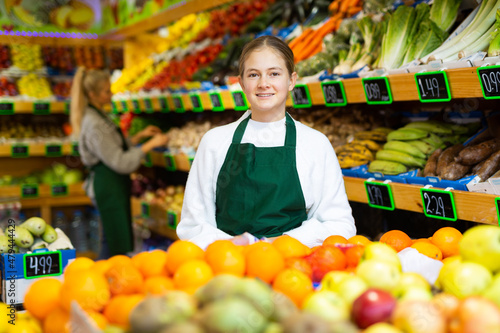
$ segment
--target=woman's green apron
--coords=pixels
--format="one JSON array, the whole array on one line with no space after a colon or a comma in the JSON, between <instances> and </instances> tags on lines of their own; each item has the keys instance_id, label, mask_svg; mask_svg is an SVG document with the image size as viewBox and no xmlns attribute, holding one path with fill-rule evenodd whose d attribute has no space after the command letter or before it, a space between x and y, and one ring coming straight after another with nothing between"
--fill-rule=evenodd
<instances>
[{"instance_id":1,"label":"woman's green apron","mask_svg":"<svg viewBox=\"0 0 500 333\"><path fill-rule=\"evenodd\" d=\"M238 126L235 132L229 149L217 179L216 198L216 220L218 228L233 236L248 232L257 237L273 237L281 235L285 232L300 226L307 218L304 198L296 166L296 128L292 118L286 113L286 130L285 145L281 147L258 147L249 143L242 144L241 142L250 117L243 120Z\"/></svg>"},{"instance_id":2,"label":"woman's green apron","mask_svg":"<svg viewBox=\"0 0 500 333\"><path fill-rule=\"evenodd\" d=\"M119 174L111 169L102 162L90 168L94 174L94 186L95 200L97 204L101 219L105 236L109 249L111 255L124 254L133 250L133 236L130 201L131 197L131 184L130 175L126 174ZM122 149L127 152L128 146L120 128L113 123L122 140ZM108 122L112 121L97 108L91 106L100 116Z\"/></svg>"}]
</instances>

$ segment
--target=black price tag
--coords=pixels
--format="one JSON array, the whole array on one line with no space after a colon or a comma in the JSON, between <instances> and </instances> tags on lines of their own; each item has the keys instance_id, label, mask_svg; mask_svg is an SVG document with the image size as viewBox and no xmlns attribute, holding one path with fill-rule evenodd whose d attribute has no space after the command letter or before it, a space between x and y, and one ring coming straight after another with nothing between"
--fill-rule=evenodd
<instances>
[{"instance_id":1,"label":"black price tag","mask_svg":"<svg viewBox=\"0 0 500 333\"><path fill-rule=\"evenodd\" d=\"M62 146L59 144L48 144L45 146L46 150L46 157L58 157L62 156Z\"/></svg>"},{"instance_id":2,"label":"black price tag","mask_svg":"<svg viewBox=\"0 0 500 333\"><path fill-rule=\"evenodd\" d=\"M140 114L141 113L141 109L139 101L136 99L132 99L133 112L137 114Z\"/></svg>"},{"instance_id":3,"label":"black price tag","mask_svg":"<svg viewBox=\"0 0 500 333\"><path fill-rule=\"evenodd\" d=\"M345 106L347 102L343 85L341 81L331 81L327 82L322 82L321 85L325 101L325 105L330 107Z\"/></svg>"},{"instance_id":4,"label":"black price tag","mask_svg":"<svg viewBox=\"0 0 500 333\"><path fill-rule=\"evenodd\" d=\"M166 97L159 97L159 101L161 110L160 111L164 113L168 112L170 111L168 105Z\"/></svg>"},{"instance_id":5,"label":"black price tag","mask_svg":"<svg viewBox=\"0 0 500 333\"><path fill-rule=\"evenodd\" d=\"M52 184L51 189L52 196L67 196L68 194L68 188L67 184L62 183L58 183L56 184Z\"/></svg>"},{"instance_id":6,"label":"black price tag","mask_svg":"<svg viewBox=\"0 0 500 333\"><path fill-rule=\"evenodd\" d=\"M14 104L15 103L9 102L1 102L0 105L0 115L11 115L15 113Z\"/></svg>"},{"instance_id":7,"label":"black price tag","mask_svg":"<svg viewBox=\"0 0 500 333\"><path fill-rule=\"evenodd\" d=\"M114 114L118 114L119 112L118 107L115 101L113 101L111 102L112 106L112 113Z\"/></svg>"},{"instance_id":8,"label":"black price tag","mask_svg":"<svg viewBox=\"0 0 500 333\"><path fill-rule=\"evenodd\" d=\"M176 212L172 211L167 211L167 224L170 228L175 230L178 222L178 216Z\"/></svg>"},{"instance_id":9,"label":"black price tag","mask_svg":"<svg viewBox=\"0 0 500 333\"><path fill-rule=\"evenodd\" d=\"M173 100L175 111L176 112L180 113L185 112L184 104L182 98L182 96L178 95L172 96Z\"/></svg>"},{"instance_id":10,"label":"black price tag","mask_svg":"<svg viewBox=\"0 0 500 333\"><path fill-rule=\"evenodd\" d=\"M224 109L224 108L221 95L217 92L214 92L209 94L210 99L212 104L212 111L216 111L216 112L225 110Z\"/></svg>"},{"instance_id":11,"label":"black price tag","mask_svg":"<svg viewBox=\"0 0 500 333\"><path fill-rule=\"evenodd\" d=\"M176 165L174 156L170 154L164 154L165 161L166 165L166 169L169 171L176 171Z\"/></svg>"},{"instance_id":12,"label":"black price tag","mask_svg":"<svg viewBox=\"0 0 500 333\"><path fill-rule=\"evenodd\" d=\"M496 204L497 213L498 223L500 227L500 197L497 197L495 200Z\"/></svg>"},{"instance_id":13,"label":"black price tag","mask_svg":"<svg viewBox=\"0 0 500 333\"><path fill-rule=\"evenodd\" d=\"M308 108L312 106L312 103L309 91L308 86L304 84L297 84L292 91L292 97L293 107L296 108Z\"/></svg>"},{"instance_id":14,"label":"black price tag","mask_svg":"<svg viewBox=\"0 0 500 333\"><path fill-rule=\"evenodd\" d=\"M71 155L74 156L80 156L79 151L79 146L78 142L73 142L75 143L72 143Z\"/></svg>"},{"instance_id":15,"label":"black price tag","mask_svg":"<svg viewBox=\"0 0 500 333\"><path fill-rule=\"evenodd\" d=\"M446 73L442 71L434 71L436 72L420 73L415 73L415 78L420 101L423 102L445 102L451 100L451 95L448 81Z\"/></svg>"},{"instance_id":16,"label":"black price tag","mask_svg":"<svg viewBox=\"0 0 500 333\"><path fill-rule=\"evenodd\" d=\"M122 108L122 112L127 112L129 111L128 104L126 100L121 100L120 103Z\"/></svg>"},{"instance_id":17,"label":"black price tag","mask_svg":"<svg viewBox=\"0 0 500 333\"><path fill-rule=\"evenodd\" d=\"M46 115L50 114L50 103L44 102L37 102L33 103L33 113L36 115Z\"/></svg>"},{"instance_id":18,"label":"black price tag","mask_svg":"<svg viewBox=\"0 0 500 333\"><path fill-rule=\"evenodd\" d=\"M21 188L21 197L26 199L27 198L35 198L39 196L39 189L38 184L23 184Z\"/></svg>"},{"instance_id":19,"label":"black price tag","mask_svg":"<svg viewBox=\"0 0 500 333\"><path fill-rule=\"evenodd\" d=\"M389 184L379 182L375 182L365 181L365 186L367 193L368 200L368 204L370 207L388 210L394 210L395 208L393 196L391 188Z\"/></svg>"},{"instance_id":20,"label":"black price tag","mask_svg":"<svg viewBox=\"0 0 500 333\"><path fill-rule=\"evenodd\" d=\"M144 165L147 167L152 167L153 165L151 155L151 153L147 153L145 156Z\"/></svg>"},{"instance_id":21,"label":"black price tag","mask_svg":"<svg viewBox=\"0 0 500 333\"><path fill-rule=\"evenodd\" d=\"M422 199L423 205L423 209L425 216L445 220L452 221L456 221L457 217L456 210L454 202L453 194L451 191L437 190L439 189L421 188L420 191Z\"/></svg>"},{"instance_id":22,"label":"black price tag","mask_svg":"<svg viewBox=\"0 0 500 333\"><path fill-rule=\"evenodd\" d=\"M367 104L375 104L373 105L382 104L391 104L393 100L391 91L389 83L387 77L375 77L373 78L363 78L362 82L366 98Z\"/></svg>"},{"instance_id":23,"label":"black price tag","mask_svg":"<svg viewBox=\"0 0 500 333\"><path fill-rule=\"evenodd\" d=\"M477 68L477 73L479 77L484 98L487 99L500 99L500 66L487 66L485 67L481 67Z\"/></svg>"},{"instance_id":24,"label":"black price tag","mask_svg":"<svg viewBox=\"0 0 500 333\"><path fill-rule=\"evenodd\" d=\"M194 157L189 157L188 160L190 166L192 166L193 160L194 162Z\"/></svg>"},{"instance_id":25,"label":"black price tag","mask_svg":"<svg viewBox=\"0 0 500 333\"><path fill-rule=\"evenodd\" d=\"M60 251L52 251L48 252L43 252L39 253L25 254L23 258L23 262L24 278L29 279L37 278L43 276L57 276L62 274L62 257Z\"/></svg>"},{"instance_id":26,"label":"black price tag","mask_svg":"<svg viewBox=\"0 0 500 333\"><path fill-rule=\"evenodd\" d=\"M64 113L67 115L69 115L70 111L70 103L69 101L65 101L64 104Z\"/></svg>"},{"instance_id":27,"label":"black price tag","mask_svg":"<svg viewBox=\"0 0 500 333\"><path fill-rule=\"evenodd\" d=\"M199 112L203 111L203 108L200 96L199 94L191 94L190 97L191 103L193 107L193 111L195 112Z\"/></svg>"},{"instance_id":28,"label":"black price tag","mask_svg":"<svg viewBox=\"0 0 500 333\"><path fill-rule=\"evenodd\" d=\"M11 157L18 158L24 158L29 156L29 147L30 146L21 144L11 145Z\"/></svg>"},{"instance_id":29,"label":"black price tag","mask_svg":"<svg viewBox=\"0 0 500 333\"><path fill-rule=\"evenodd\" d=\"M143 100L145 108L146 113L153 113L154 111L152 100L149 98L144 98Z\"/></svg>"},{"instance_id":30,"label":"black price tag","mask_svg":"<svg viewBox=\"0 0 500 333\"><path fill-rule=\"evenodd\" d=\"M141 216L144 218L149 218L150 216L150 206L149 204L145 202L141 202Z\"/></svg>"},{"instance_id":31,"label":"black price tag","mask_svg":"<svg viewBox=\"0 0 500 333\"><path fill-rule=\"evenodd\" d=\"M239 111L245 111L249 109L248 104L245 96L243 92L244 91L235 91L231 93L233 94L232 95L234 102L235 105L234 110Z\"/></svg>"}]
</instances>

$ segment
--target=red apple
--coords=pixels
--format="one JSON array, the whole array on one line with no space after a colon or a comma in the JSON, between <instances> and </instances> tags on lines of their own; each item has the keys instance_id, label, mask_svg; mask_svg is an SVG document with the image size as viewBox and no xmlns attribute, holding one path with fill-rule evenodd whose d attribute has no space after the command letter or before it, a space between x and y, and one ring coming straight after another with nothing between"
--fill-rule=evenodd
<instances>
[{"instance_id":1,"label":"red apple","mask_svg":"<svg viewBox=\"0 0 500 333\"><path fill-rule=\"evenodd\" d=\"M397 300L388 292L380 289L370 288L363 293L352 303L351 316L354 322L362 329L366 328L373 324L380 322L387 322L390 320L392 313L396 306Z\"/></svg>"}]
</instances>

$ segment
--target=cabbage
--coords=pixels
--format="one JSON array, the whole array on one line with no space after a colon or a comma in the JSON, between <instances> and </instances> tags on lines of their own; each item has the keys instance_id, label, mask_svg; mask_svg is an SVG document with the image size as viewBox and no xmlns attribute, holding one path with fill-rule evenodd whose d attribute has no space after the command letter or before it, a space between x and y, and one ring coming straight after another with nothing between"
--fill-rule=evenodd
<instances>
[{"instance_id":1,"label":"cabbage","mask_svg":"<svg viewBox=\"0 0 500 333\"><path fill-rule=\"evenodd\" d=\"M82 181L83 177L82 173L80 170L76 169L72 169L70 170L69 170L64 174L62 179L63 183L68 184L66 185L71 185Z\"/></svg>"}]
</instances>

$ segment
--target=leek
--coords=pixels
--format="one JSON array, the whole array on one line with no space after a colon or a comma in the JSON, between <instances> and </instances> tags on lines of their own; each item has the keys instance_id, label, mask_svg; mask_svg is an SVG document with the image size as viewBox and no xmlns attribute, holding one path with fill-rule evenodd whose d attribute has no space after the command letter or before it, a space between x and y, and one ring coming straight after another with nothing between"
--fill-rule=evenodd
<instances>
[{"instance_id":1,"label":"leek","mask_svg":"<svg viewBox=\"0 0 500 333\"><path fill-rule=\"evenodd\" d=\"M492 57L500 55L500 9L497 9L496 16L495 30L492 34L492 39L489 46L488 51L488 56Z\"/></svg>"},{"instance_id":2,"label":"leek","mask_svg":"<svg viewBox=\"0 0 500 333\"><path fill-rule=\"evenodd\" d=\"M362 48L360 43L356 43L351 46L351 47L347 56L345 60L341 61L339 65L335 67L333 73L342 75L351 73L351 68L353 64L357 61L361 53Z\"/></svg>"},{"instance_id":3,"label":"leek","mask_svg":"<svg viewBox=\"0 0 500 333\"><path fill-rule=\"evenodd\" d=\"M358 21L358 26L363 36L364 42L363 48L361 52L361 56L352 67L351 70L354 71L358 70L368 65L372 65L373 61L378 55L380 51L380 47L381 37L385 30L385 21L379 22L374 22L370 17L366 16Z\"/></svg>"},{"instance_id":4,"label":"leek","mask_svg":"<svg viewBox=\"0 0 500 333\"><path fill-rule=\"evenodd\" d=\"M403 63L404 64L408 63L419 58L424 55L434 50L440 46L447 37L447 33L437 26L434 22L429 19L426 19L420 24L416 38L412 42L405 56Z\"/></svg>"},{"instance_id":5,"label":"leek","mask_svg":"<svg viewBox=\"0 0 500 333\"><path fill-rule=\"evenodd\" d=\"M430 19L440 28L444 31L448 31L454 23L458 14L458 9L461 3L461 0L435 0L432 5L430 12Z\"/></svg>"}]
</instances>

